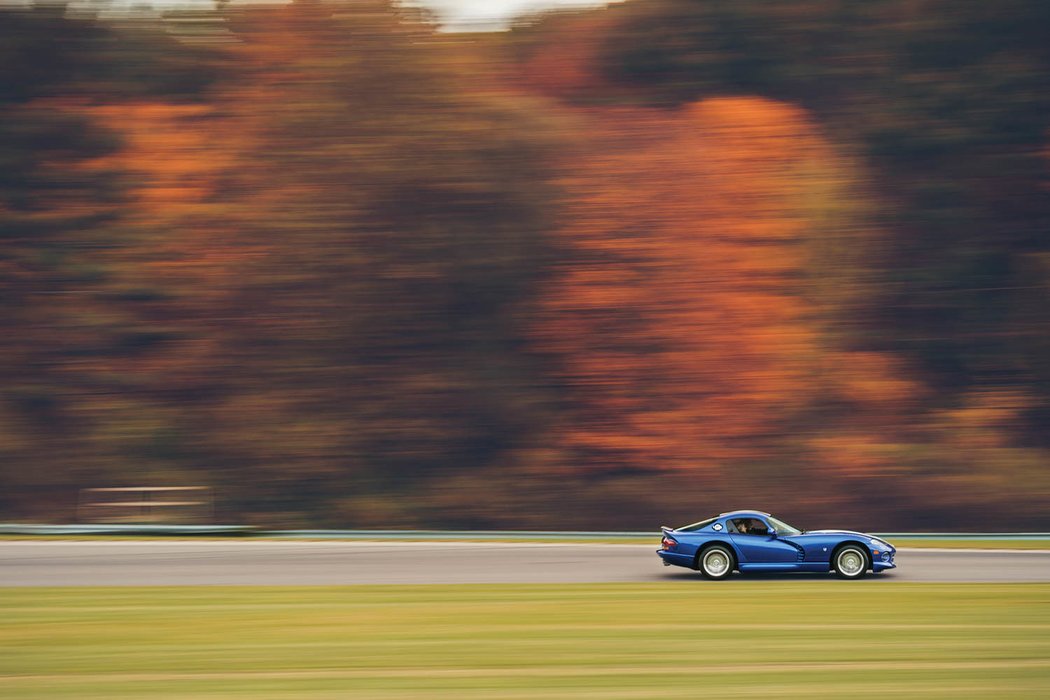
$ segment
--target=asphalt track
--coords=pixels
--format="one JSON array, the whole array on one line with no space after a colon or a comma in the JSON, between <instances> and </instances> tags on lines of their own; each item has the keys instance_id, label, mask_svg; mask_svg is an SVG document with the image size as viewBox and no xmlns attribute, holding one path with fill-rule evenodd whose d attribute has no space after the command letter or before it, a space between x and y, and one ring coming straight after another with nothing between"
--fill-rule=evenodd
<instances>
[{"instance_id":1,"label":"asphalt track","mask_svg":"<svg viewBox=\"0 0 1050 700\"><path fill-rule=\"evenodd\" d=\"M441 542L159 541L74 542L70 541L0 541L0 587L83 586L298 585L512 583L637 582L694 582L709 585L694 572L676 567L664 567L655 554L656 546L630 545ZM863 580L875 586L896 581L941 582L1050 582L1050 551L927 550L903 549L897 555L898 569ZM834 580L827 574L734 575L727 585L755 580Z\"/></svg>"}]
</instances>

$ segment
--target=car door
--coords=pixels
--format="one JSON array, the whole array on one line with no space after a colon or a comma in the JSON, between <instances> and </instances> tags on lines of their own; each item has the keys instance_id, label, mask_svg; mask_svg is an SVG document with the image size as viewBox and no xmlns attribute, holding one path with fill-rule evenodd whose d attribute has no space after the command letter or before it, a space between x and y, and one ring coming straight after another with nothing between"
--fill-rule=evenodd
<instances>
[{"instance_id":1,"label":"car door","mask_svg":"<svg viewBox=\"0 0 1050 700\"><path fill-rule=\"evenodd\" d=\"M741 565L774 565L768 568L792 567L797 565L799 548L776 537L771 536L766 532L770 526L764 519L753 517L740 520L748 520L758 524L757 528L752 528L751 534L742 534L739 530L735 520L730 533L731 540L741 554Z\"/></svg>"}]
</instances>

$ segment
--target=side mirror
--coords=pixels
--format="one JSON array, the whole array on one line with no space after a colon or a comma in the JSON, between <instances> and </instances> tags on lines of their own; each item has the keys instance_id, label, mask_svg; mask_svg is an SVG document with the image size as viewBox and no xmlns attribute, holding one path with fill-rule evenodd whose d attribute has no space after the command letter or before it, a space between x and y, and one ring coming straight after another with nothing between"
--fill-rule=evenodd
<instances>
[{"instance_id":1,"label":"side mirror","mask_svg":"<svg viewBox=\"0 0 1050 700\"><path fill-rule=\"evenodd\" d=\"M772 528L767 528L767 535L772 538L777 538L777 533L776 529Z\"/></svg>"}]
</instances>

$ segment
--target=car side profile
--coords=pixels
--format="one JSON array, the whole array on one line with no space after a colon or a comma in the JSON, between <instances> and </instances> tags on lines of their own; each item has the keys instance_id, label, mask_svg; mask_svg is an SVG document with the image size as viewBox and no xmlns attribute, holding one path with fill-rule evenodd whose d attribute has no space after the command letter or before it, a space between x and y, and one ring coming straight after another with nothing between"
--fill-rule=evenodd
<instances>
[{"instance_id":1,"label":"car side profile","mask_svg":"<svg viewBox=\"0 0 1050 700\"><path fill-rule=\"evenodd\" d=\"M735 569L741 572L833 572L841 578L852 580L863 578L868 571L877 573L896 567L894 560L896 549L890 544L875 536L848 530L828 530L806 531L793 527L764 512L752 510L737 510L678 528L662 527L661 549L657 552L665 565L675 565L699 571L705 578L716 580L728 578Z\"/></svg>"}]
</instances>

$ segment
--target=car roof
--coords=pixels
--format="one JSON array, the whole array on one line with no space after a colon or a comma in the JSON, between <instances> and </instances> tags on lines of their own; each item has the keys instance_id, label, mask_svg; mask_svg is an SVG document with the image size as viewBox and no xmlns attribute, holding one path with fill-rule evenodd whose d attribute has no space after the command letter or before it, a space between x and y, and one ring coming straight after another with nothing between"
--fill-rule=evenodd
<instances>
[{"instance_id":1,"label":"car roof","mask_svg":"<svg viewBox=\"0 0 1050 700\"><path fill-rule=\"evenodd\" d=\"M733 511L722 513L718 516L719 518L732 517L754 517L758 516L765 517L771 517L770 513L754 510L736 510Z\"/></svg>"}]
</instances>

